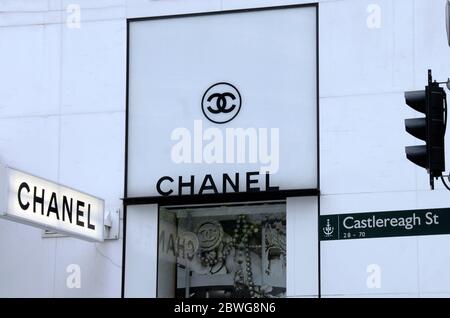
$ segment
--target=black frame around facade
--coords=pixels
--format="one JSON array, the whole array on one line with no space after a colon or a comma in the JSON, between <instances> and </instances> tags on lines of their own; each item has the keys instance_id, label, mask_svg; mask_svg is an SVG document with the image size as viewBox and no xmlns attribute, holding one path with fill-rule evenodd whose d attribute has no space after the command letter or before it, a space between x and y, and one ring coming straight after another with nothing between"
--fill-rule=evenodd
<instances>
[{"instance_id":1,"label":"black frame around facade","mask_svg":"<svg viewBox=\"0 0 450 318\"><path fill-rule=\"evenodd\" d=\"M317 219L319 225L320 209L320 155L319 142L320 138L319 121L319 21L319 3L307 3L290 5L261 7L232 10L215 11L145 17L133 18L127 18L126 43L126 103L125 126L125 154L124 193L123 202L124 206L123 221L122 270L121 285L121 297L125 298L126 238L127 214L127 205L134 205L158 204L158 227L157 231L159 231L159 206L186 205L195 205L199 204L212 205L223 203L261 202L274 201L286 201L287 197L316 196L318 200L318 208ZM316 119L316 133L317 145L316 149L317 167L317 188L307 189L302 189L284 190L269 192L251 192L195 195L132 197L128 197L128 155L129 99L129 48L130 40L129 35L130 23L140 21L167 19L202 16L209 15L230 14L274 10L279 10L296 8L313 7L316 9ZM318 230L318 296L321 297L321 255L319 234ZM158 275L158 266L157 264L156 281L156 291L155 295L157 296ZM157 244L159 250L159 242Z\"/></svg>"}]
</instances>

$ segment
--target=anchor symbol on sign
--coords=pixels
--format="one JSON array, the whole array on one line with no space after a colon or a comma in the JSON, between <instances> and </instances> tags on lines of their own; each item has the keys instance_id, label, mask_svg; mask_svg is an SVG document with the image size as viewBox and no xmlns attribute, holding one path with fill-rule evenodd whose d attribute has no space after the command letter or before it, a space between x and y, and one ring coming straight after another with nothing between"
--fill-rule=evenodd
<instances>
[{"instance_id":1,"label":"anchor symbol on sign","mask_svg":"<svg viewBox=\"0 0 450 318\"><path fill-rule=\"evenodd\" d=\"M334 226L333 228L330 224L330 220L328 219L327 218L327 223L325 227L323 229L323 233L324 233L326 237L328 237L332 236L332 235L334 231Z\"/></svg>"}]
</instances>

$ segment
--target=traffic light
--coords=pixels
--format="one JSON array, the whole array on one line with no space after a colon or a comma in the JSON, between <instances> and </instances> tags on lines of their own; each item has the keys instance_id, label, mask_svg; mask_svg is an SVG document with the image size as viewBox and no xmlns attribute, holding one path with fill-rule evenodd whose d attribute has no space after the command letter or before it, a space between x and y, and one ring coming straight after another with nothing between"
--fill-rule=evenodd
<instances>
[{"instance_id":1,"label":"traffic light","mask_svg":"<svg viewBox=\"0 0 450 318\"><path fill-rule=\"evenodd\" d=\"M434 178L440 177L445 169L445 161L444 140L446 124L446 96L445 92L439 85L439 83L432 81L431 70L428 70L428 84L423 91L411 91L405 92L405 98L406 104L425 115L425 117L419 118L405 119L405 125L406 131L415 137L426 142L424 145L409 146L405 147L406 156L410 161L419 166L427 169L430 177L430 185L433 190L434 186Z\"/></svg>"}]
</instances>

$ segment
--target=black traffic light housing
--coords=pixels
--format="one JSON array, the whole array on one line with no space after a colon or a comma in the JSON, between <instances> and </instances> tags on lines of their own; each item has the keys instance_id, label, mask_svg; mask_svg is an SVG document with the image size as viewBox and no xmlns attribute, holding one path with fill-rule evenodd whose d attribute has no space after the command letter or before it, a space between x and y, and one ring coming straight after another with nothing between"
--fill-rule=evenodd
<instances>
[{"instance_id":1,"label":"black traffic light housing","mask_svg":"<svg viewBox=\"0 0 450 318\"><path fill-rule=\"evenodd\" d=\"M428 72L428 84L423 91L411 91L405 92L405 100L407 105L420 112L425 114L425 117L419 118L405 119L405 125L406 131L418 139L425 141L424 145L409 146L405 147L406 157L412 162L421 167L427 169L430 177L430 185L433 190L434 186L434 178L440 177L445 169L445 155L444 140L446 124L446 96L445 92L439 85L439 83L432 81L431 69Z\"/></svg>"}]
</instances>

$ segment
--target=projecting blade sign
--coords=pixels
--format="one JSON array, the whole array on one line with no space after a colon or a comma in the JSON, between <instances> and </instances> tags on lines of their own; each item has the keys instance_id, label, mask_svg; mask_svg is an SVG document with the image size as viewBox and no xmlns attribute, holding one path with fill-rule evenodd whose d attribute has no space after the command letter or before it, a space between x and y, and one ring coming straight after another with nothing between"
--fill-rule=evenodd
<instances>
[{"instance_id":1,"label":"projecting blade sign","mask_svg":"<svg viewBox=\"0 0 450 318\"><path fill-rule=\"evenodd\" d=\"M26 173L12 168L0 165L0 217L37 227L52 230L89 241L104 241L104 201L96 197Z\"/></svg>"}]
</instances>

